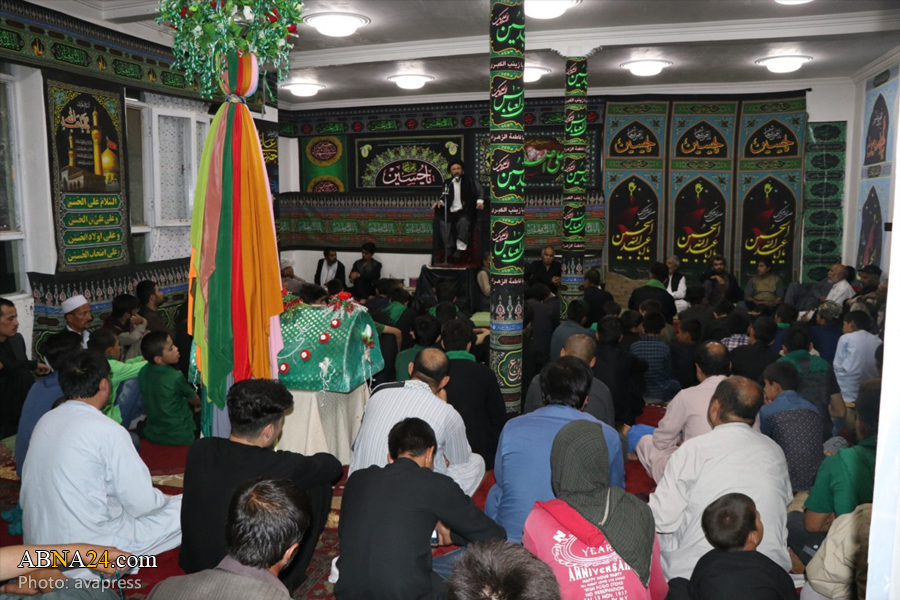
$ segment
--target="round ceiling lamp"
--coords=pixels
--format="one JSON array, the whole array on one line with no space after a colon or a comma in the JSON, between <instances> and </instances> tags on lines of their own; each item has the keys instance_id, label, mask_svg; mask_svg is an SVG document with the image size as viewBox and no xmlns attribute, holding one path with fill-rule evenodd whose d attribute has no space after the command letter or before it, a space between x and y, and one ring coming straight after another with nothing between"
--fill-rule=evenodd
<instances>
[{"instance_id":1,"label":"round ceiling lamp","mask_svg":"<svg viewBox=\"0 0 900 600\"><path fill-rule=\"evenodd\" d=\"M799 70L803 64L813 60L811 56L791 55L775 56L757 60L756 64L767 67L768 70L773 73L789 73Z\"/></svg>"},{"instance_id":2,"label":"round ceiling lamp","mask_svg":"<svg viewBox=\"0 0 900 600\"><path fill-rule=\"evenodd\" d=\"M388 77L388 80L392 81L397 84L399 88L411 90L422 88L426 82L434 80L434 78L430 76L418 74L402 74Z\"/></svg>"},{"instance_id":3,"label":"round ceiling lamp","mask_svg":"<svg viewBox=\"0 0 900 600\"><path fill-rule=\"evenodd\" d=\"M363 15L348 13L327 12L308 15L303 18L303 22L313 27L320 33L327 36L338 37L344 37L353 34L358 28L368 24L372 21Z\"/></svg>"},{"instance_id":4,"label":"round ceiling lamp","mask_svg":"<svg viewBox=\"0 0 900 600\"><path fill-rule=\"evenodd\" d=\"M581 0L525 0L524 4L525 16L538 19L551 19L556 18L562 15L569 9L581 3Z\"/></svg>"},{"instance_id":5,"label":"round ceiling lamp","mask_svg":"<svg viewBox=\"0 0 900 600\"><path fill-rule=\"evenodd\" d=\"M775 0L777 3L785 5L796 5L808 3L814 0Z\"/></svg>"},{"instance_id":6,"label":"round ceiling lamp","mask_svg":"<svg viewBox=\"0 0 900 600\"><path fill-rule=\"evenodd\" d=\"M325 86L320 84L301 82L283 84L281 87L291 92L293 95L301 97L308 97L315 96L318 92L320 90L325 88Z\"/></svg>"},{"instance_id":7,"label":"round ceiling lamp","mask_svg":"<svg viewBox=\"0 0 900 600\"><path fill-rule=\"evenodd\" d=\"M666 67L672 66L673 62L653 59L637 60L622 63L619 67L629 69L633 75L640 76L653 76L658 74Z\"/></svg>"},{"instance_id":8,"label":"round ceiling lamp","mask_svg":"<svg viewBox=\"0 0 900 600\"><path fill-rule=\"evenodd\" d=\"M524 68L524 72L523 76L524 82L529 83L538 81L542 76L551 72L551 70L546 68L526 64Z\"/></svg>"}]
</instances>

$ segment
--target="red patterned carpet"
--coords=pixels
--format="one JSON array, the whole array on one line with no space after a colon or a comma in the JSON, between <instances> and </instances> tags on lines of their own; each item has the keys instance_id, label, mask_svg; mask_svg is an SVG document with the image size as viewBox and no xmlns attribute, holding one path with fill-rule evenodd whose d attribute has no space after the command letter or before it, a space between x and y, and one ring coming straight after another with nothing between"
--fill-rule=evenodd
<instances>
[{"instance_id":1,"label":"red patterned carpet","mask_svg":"<svg viewBox=\"0 0 900 600\"><path fill-rule=\"evenodd\" d=\"M328 581L332 561L339 553L339 541L337 531L339 509L334 509L329 517L329 522L319 542L307 573L309 578L293 595L294 600L333 600L332 585ZM170 475L183 472L188 447L161 446L143 440L140 455L153 475ZM145 569L130 578L139 579L143 585L140 590L128 590L125 596L131 600L143 600L155 585L166 578L183 574L178 565L178 548L158 556L156 569ZM15 476L14 463L10 455L0 448L0 511L15 507L18 499L20 484ZM637 461L629 461L626 465L626 490L646 500L656 486ZM643 415L638 419L639 423L655 426L666 412L664 407L651 406L646 408ZM479 489L473 497L479 507L484 508L488 491L495 481L493 471L489 471ZM22 536L9 536L5 523L0 523L0 547L22 543ZM343 494L346 477L346 466L344 477L335 487L334 496L339 499ZM157 486L162 492L173 495L181 493L179 488ZM443 548L438 551L443 554L453 548Z\"/></svg>"}]
</instances>

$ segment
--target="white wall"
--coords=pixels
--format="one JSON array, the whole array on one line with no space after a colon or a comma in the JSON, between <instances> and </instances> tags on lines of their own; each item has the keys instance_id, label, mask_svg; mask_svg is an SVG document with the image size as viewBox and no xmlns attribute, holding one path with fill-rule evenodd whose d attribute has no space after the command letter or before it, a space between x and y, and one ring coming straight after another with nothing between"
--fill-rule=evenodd
<instances>
[{"instance_id":1,"label":"white wall","mask_svg":"<svg viewBox=\"0 0 900 600\"><path fill-rule=\"evenodd\" d=\"M401 279L408 284L410 278L417 278L423 265L430 263L431 258L430 254L394 254L377 252L374 258L382 263L382 277ZM323 251L317 251L298 250L281 252L281 259L291 261L296 275L309 282L313 282L318 259L323 258ZM361 258L361 252L355 251L353 252L338 252L338 258L345 266L348 278L353 262Z\"/></svg>"}]
</instances>

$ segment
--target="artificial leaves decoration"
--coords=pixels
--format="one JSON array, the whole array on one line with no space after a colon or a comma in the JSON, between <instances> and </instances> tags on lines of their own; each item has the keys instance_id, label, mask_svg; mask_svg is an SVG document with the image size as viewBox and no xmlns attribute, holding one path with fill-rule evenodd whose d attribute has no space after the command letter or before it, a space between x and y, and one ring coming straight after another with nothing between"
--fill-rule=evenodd
<instances>
[{"instance_id":1,"label":"artificial leaves decoration","mask_svg":"<svg viewBox=\"0 0 900 600\"><path fill-rule=\"evenodd\" d=\"M587 117L587 57L569 57L566 62L565 156L563 170L565 174L563 208L562 279L560 308L561 316L565 316L569 302L584 297L580 287L583 282L586 222L586 195Z\"/></svg>"},{"instance_id":2,"label":"artificial leaves decoration","mask_svg":"<svg viewBox=\"0 0 900 600\"><path fill-rule=\"evenodd\" d=\"M522 370L525 214L524 179L524 88L523 81L525 38L525 20L523 0L492 0L490 15L490 105L491 220L490 225L491 251L491 366L497 376L508 412L518 412L521 404Z\"/></svg>"},{"instance_id":3,"label":"artificial leaves decoration","mask_svg":"<svg viewBox=\"0 0 900 600\"><path fill-rule=\"evenodd\" d=\"M199 76L201 96L209 98L217 93L219 78L225 58L231 53L256 55L264 80L268 68L276 70L280 81L287 77L292 46L291 37L297 33L297 27L301 20L303 4L297 0L160 0L158 23L168 25L175 31L172 46L176 67L184 70L188 82Z\"/></svg>"}]
</instances>

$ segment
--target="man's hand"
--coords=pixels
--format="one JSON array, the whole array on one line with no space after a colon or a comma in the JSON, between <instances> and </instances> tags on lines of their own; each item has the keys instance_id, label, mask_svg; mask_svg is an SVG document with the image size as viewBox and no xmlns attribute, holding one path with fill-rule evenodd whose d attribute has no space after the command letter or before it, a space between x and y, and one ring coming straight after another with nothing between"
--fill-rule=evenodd
<instances>
[{"instance_id":1,"label":"man's hand","mask_svg":"<svg viewBox=\"0 0 900 600\"><path fill-rule=\"evenodd\" d=\"M720 275L714 275L713 278L717 281L719 285L725 285L725 280L724 276Z\"/></svg>"},{"instance_id":2,"label":"man's hand","mask_svg":"<svg viewBox=\"0 0 900 600\"><path fill-rule=\"evenodd\" d=\"M143 325L147 326L147 319L136 313L131 316L130 320L132 324L136 326Z\"/></svg>"},{"instance_id":3,"label":"man's hand","mask_svg":"<svg viewBox=\"0 0 900 600\"><path fill-rule=\"evenodd\" d=\"M360 275L358 272L354 271L352 271L349 276L349 280L352 282L356 280Z\"/></svg>"},{"instance_id":4,"label":"man's hand","mask_svg":"<svg viewBox=\"0 0 900 600\"><path fill-rule=\"evenodd\" d=\"M0 587L0 592L14 594L29 596L55 589L54 584L55 580L64 580L68 579L57 569L45 568L47 569L38 569L30 572L21 578L17 577L10 580L10 582ZM20 580L24 584L20 586ZM46 582L42 584L38 582Z\"/></svg>"},{"instance_id":5,"label":"man's hand","mask_svg":"<svg viewBox=\"0 0 900 600\"><path fill-rule=\"evenodd\" d=\"M451 538L451 532L442 522L438 521L436 525L436 529L438 533L438 546L446 546L453 545Z\"/></svg>"},{"instance_id":6,"label":"man's hand","mask_svg":"<svg viewBox=\"0 0 900 600\"><path fill-rule=\"evenodd\" d=\"M432 209L436 209L444 206L442 201L436 201L438 202L434 202L431 207Z\"/></svg>"},{"instance_id":7,"label":"man's hand","mask_svg":"<svg viewBox=\"0 0 900 600\"><path fill-rule=\"evenodd\" d=\"M476 205L476 209L479 210L483 210L484 208L484 204L483 200L478 200Z\"/></svg>"},{"instance_id":8,"label":"man's hand","mask_svg":"<svg viewBox=\"0 0 900 600\"><path fill-rule=\"evenodd\" d=\"M39 375L46 375L51 373L52 369L47 365L43 363L38 362L35 372Z\"/></svg>"}]
</instances>

